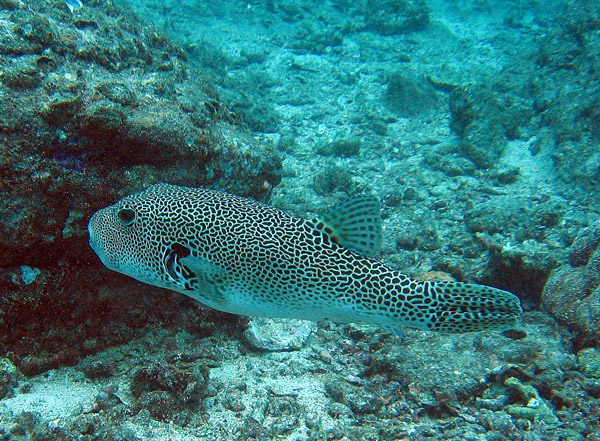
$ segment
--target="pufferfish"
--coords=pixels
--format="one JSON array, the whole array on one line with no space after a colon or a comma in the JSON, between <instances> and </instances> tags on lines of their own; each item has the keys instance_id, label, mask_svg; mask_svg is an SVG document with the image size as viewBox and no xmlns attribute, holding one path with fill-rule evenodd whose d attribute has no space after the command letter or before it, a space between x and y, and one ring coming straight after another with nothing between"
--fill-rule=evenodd
<instances>
[{"instance_id":1,"label":"pufferfish","mask_svg":"<svg viewBox=\"0 0 600 441\"><path fill-rule=\"evenodd\" d=\"M522 312L519 298L510 292L478 284L442 281L417 281L374 259L380 248L382 237L379 200L372 195L358 195L344 200L313 220L295 217L277 208L228 193L205 188L190 188L166 184L157 184L98 211L91 217L88 228L91 246L105 266L145 283L183 293L216 310L249 316L374 324L401 334L404 327L453 333L512 328Z\"/></svg>"}]
</instances>

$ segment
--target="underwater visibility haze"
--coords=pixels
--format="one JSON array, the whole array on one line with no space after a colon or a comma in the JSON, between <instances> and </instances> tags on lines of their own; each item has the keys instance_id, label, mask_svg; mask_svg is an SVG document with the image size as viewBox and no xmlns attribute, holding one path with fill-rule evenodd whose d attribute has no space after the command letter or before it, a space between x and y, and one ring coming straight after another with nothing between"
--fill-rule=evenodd
<instances>
[{"instance_id":1,"label":"underwater visibility haze","mask_svg":"<svg viewBox=\"0 0 600 441\"><path fill-rule=\"evenodd\" d=\"M0 440L474 440L600 440L600 3L589 0L400 0L254 1L0 0Z\"/></svg>"}]
</instances>

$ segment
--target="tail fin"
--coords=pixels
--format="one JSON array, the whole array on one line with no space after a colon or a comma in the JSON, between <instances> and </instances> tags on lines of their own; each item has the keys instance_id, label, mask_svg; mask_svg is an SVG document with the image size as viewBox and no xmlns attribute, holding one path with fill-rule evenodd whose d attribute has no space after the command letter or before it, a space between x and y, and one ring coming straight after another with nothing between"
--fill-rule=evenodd
<instances>
[{"instance_id":1,"label":"tail fin","mask_svg":"<svg viewBox=\"0 0 600 441\"><path fill-rule=\"evenodd\" d=\"M401 314L405 320L407 325L439 332L457 333L508 329L516 325L522 310L519 298L510 292L482 285L456 282L417 282L416 290L418 294L413 297L409 296L404 302L410 304L410 308L405 309L405 314Z\"/></svg>"}]
</instances>

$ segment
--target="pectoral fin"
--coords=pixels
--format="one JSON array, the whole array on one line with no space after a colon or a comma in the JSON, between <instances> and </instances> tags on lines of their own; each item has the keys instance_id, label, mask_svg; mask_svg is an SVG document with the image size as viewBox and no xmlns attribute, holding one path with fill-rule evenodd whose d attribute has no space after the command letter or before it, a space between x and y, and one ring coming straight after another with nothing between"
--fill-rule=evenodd
<instances>
[{"instance_id":1,"label":"pectoral fin","mask_svg":"<svg viewBox=\"0 0 600 441\"><path fill-rule=\"evenodd\" d=\"M229 272L225 269L202 257L195 257L191 255L181 259L181 264L189 269L194 275L194 280L191 284L192 292L187 294L208 305L216 309L223 310L228 302L223 294L229 279Z\"/></svg>"}]
</instances>

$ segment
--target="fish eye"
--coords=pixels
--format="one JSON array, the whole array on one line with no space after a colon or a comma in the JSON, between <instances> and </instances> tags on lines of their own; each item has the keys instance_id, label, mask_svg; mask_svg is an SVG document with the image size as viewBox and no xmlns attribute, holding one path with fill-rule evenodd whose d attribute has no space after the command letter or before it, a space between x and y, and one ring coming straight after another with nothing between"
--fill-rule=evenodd
<instances>
[{"instance_id":1,"label":"fish eye","mask_svg":"<svg viewBox=\"0 0 600 441\"><path fill-rule=\"evenodd\" d=\"M133 209L129 208L122 208L118 210L117 215L120 221L123 225L124 226L129 226L133 224L136 218L136 213Z\"/></svg>"}]
</instances>

